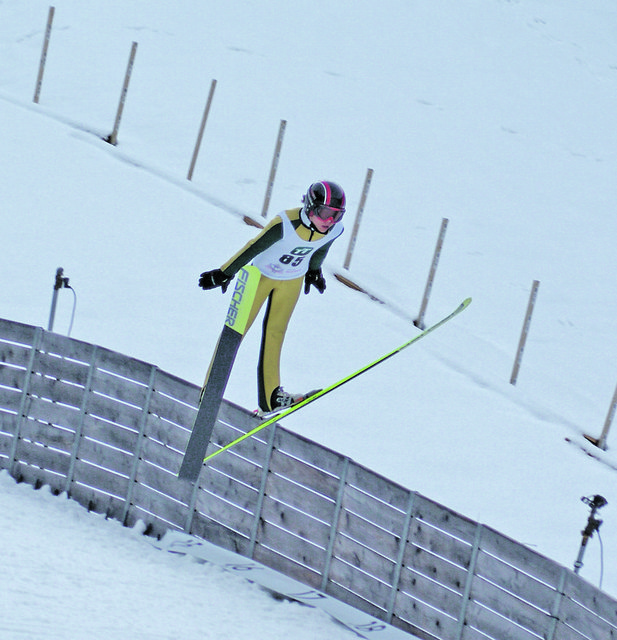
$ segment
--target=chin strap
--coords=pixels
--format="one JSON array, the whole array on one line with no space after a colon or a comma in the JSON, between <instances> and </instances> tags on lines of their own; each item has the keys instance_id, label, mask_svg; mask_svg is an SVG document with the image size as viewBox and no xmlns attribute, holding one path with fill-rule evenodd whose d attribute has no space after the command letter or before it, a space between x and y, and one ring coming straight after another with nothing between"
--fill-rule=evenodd
<instances>
[{"instance_id":1,"label":"chin strap","mask_svg":"<svg viewBox=\"0 0 617 640\"><path fill-rule=\"evenodd\" d=\"M320 231L317 228L310 219L306 211L306 206L303 206L300 212L300 219L303 225L311 230L311 235L308 240L311 241L314 233L318 233L321 235L326 235L335 226L333 225L324 233Z\"/></svg>"}]
</instances>

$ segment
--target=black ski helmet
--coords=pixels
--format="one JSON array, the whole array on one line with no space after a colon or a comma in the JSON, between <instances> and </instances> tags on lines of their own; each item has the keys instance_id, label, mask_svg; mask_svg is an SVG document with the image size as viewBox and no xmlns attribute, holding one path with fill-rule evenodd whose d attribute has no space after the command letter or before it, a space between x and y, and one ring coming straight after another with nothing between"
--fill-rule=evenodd
<instances>
[{"instance_id":1,"label":"black ski helmet","mask_svg":"<svg viewBox=\"0 0 617 640\"><path fill-rule=\"evenodd\" d=\"M322 181L311 184L302 200L304 204L301 214L302 223L311 228L312 224L308 216L312 212L317 210L321 206L336 210L339 214L335 222L339 222L345 212L346 198L343 189L336 183L329 181Z\"/></svg>"}]
</instances>

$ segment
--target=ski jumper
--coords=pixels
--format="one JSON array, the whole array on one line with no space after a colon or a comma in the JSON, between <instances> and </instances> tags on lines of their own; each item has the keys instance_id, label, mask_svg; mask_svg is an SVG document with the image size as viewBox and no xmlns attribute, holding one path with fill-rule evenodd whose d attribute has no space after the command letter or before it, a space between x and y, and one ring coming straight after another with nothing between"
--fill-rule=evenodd
<instances>
[{"instance_id":1,"label":"ski jumper","mask_svg":"<svg viewBox=\"0 0 617 640\"><path fill-rule=\"evenodd\" d=\"M272 409L270 403L273 391L280 386L280 356L287 327L300 293L304 275L310 270L319 270L333 241L344 231L340 223L335 224L325 234L301 224L300 207L281 212L254 238L220 268L225 275L233 277L242 267L251 262L259 269L261 276L254 302L250 312L245 335L264 303L268 301L263 322L262 336L258 368L258 394L260 410L268 411Z\"/></svg>"}]
</instances>

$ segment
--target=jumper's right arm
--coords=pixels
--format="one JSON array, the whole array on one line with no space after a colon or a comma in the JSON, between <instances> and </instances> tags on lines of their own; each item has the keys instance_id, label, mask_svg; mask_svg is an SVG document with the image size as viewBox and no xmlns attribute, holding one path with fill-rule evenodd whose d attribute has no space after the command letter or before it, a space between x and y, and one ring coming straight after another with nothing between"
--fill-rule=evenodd
<instances>
[{"instance_id":1,"label":"jumper's right arm","mask_svg":"<svg viewBox=\"0 0 617 640\"><path fill-rule=\"evenodd\" d=\"M241 268L252 261L255 257L282 238L283 232L283 225L281 219L277 216L256 236L243 247L219 269L205 272L200 275L199 286L206 290L221 287L224 294L232 279Z\"/></svg>"}]
</instances>

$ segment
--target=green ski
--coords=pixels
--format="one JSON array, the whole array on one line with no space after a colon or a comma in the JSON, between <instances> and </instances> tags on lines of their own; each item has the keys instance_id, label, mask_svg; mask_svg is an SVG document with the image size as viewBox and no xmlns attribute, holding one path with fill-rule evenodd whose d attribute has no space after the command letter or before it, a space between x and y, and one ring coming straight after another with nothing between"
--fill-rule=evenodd
<instances>
[{"instance_id":1,"label":"green ski","mask_svg":"<svg viewBox=\"0 0 617 640\"><path fill-rule=\"evenodd\" d=\"M274 423L299 410L323 396L338 388L395 355L437 329L459 314L471 304L471 298L467 298L450 314L438 322L424 330L405 343L374 361L351 374L326 387L302 401L260 423L258 426L226 445L214 452L206 456L203 461L206 462L216 456L255 434Z\"/></svg>"},{"instance_id":2,"label":"green ski","mask_svg":"<svg viewBox=\"0 0 617 640\"><path fill-rule=\"evenodd\" d=\"M217 345L203 389L199 407L192 431L178 475L179 478L192 482L197 481L203 462L203 458L206 452L236 355L244 334L260 276L259 270L254 266L244 267L239 273L228 310L226 320Z\"/></svg>"}]
</instances>

